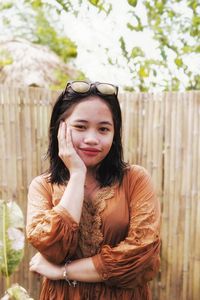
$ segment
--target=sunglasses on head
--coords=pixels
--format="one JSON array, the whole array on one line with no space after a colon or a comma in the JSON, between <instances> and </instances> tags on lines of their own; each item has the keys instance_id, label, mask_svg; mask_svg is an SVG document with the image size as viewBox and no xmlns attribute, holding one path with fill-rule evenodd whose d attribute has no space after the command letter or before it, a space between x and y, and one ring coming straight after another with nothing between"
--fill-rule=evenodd
<instances>
[{"instance_id":1,"label":"sunglasses on head","mask_svg":"<svg viewBox=\"0 0 200 300\"><path fill-rule=\"evenodd\" d=\"M92 89L90 88L95 88L98 93L104 95L116 95L117 97L118 91L118 87L114 85L109 83L105 83L97 82L92 83L84 81L72 81L67 83L65 91L69 91L70 87L72 91L77 93L79 94L83 94L88 92Z\"/></svg>"}]
</instances>

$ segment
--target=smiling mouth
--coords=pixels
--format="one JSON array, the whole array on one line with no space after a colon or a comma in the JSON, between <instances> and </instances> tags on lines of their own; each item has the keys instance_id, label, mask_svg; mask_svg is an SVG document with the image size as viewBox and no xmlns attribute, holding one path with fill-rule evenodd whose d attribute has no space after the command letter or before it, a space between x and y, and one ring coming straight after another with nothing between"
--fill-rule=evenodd
<instances>
[{"instance_id":1,"label":"smiling mouth","mask_svg":"<svg viewBox=\"0 0 200 300\"><path fill-rule=\"evenodd\" d=\"M94 149L86 149L82 148L84 149L79 149L85 154L91 156L95 156L101 151Z\"/></svg>"}]
</instances>

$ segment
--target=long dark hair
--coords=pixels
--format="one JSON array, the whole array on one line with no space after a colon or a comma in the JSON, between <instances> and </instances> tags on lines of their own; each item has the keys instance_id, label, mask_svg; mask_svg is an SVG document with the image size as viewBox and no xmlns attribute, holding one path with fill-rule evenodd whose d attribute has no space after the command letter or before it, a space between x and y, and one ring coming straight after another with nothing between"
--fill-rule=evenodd
<instances>
[{"instance_id":1,"label":"long dark hair","mask_svg":"<svg viewBox=\"0 0 200 300\"><path fill-rule=\"evenodd\" d=\"M60 184L64 184L68 181L70 176L69 171L63 162L58 155L58 142L57 137L60 121L67 117L67 111L78 103L91 96L97 96L106 102L110 109L112 114L114 125L114 133L113 142L110 150L107 156L102 161L97 169L96 178L99 182L101 187L111 185L116 182L121 183L124 173L125 168L127 165L123 160L123 153L121 137L121 128L122 124L121 111L118 99L116 95L104 95L100 94L95 88L91 88L90 91L83 94L80 94L73 91L65 91L61 93L56 102L53 109L50 122L49 133L49 144L48 148L47 155L50 161L50 166L48 172L47 170L49 180L53 185L53 183Z\"/></svg>"}]
</instances>

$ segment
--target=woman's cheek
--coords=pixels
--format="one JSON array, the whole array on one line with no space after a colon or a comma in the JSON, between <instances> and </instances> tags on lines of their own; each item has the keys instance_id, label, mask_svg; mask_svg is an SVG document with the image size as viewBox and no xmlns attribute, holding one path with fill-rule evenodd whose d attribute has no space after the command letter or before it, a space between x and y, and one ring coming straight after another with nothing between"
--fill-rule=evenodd
<instances>
[{"instance_id":1,"label":"woman's cheek","mask_svg":"<svg viewBox=\"0 0 200 300\"><path fill-rule=\"evenodd\" d=\"M77 149L80 139L80 134L76 131L73 129L72 128L71 134L73 146L76 148L74 149Z\"/></svg>"},{"instance_id":2,"label":"woman's cheek","mask_svg":"<svg viewBox=\"0 0 200 300\"><path fill-rule=\"evenodd\" d=\"M108 135L107 139L107 143L110 147L111 148L112 147L114 135L113 134L109 134L111 135Z\"/></svg>"}]
</instances>

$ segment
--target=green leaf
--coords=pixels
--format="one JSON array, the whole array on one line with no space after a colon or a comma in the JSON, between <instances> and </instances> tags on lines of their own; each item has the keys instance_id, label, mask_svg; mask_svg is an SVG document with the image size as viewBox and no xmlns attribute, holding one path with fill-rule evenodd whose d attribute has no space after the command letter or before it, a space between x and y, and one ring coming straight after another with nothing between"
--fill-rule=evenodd
<instances>
[{"instance_id":1,"label":"green leaf","mask_svg":"<svg viewBox=\"0 0 200 300\"><path fill-rule=\"evenodd\" d=\"M197 45L194 50L196 51L194 52L200 53L200 45Z\"/></svg>"},{"instance_id":2,"label":"green leaf","mask_svg":"<svg viewBox=\"0 0 200 300\"><path fill-rule=\"evenodd\" d=\"M128 21L127 26L131 31L143 31L143 26L139 23L135 26L133 25L129 22Z\"/></svg>"},{"instance_id":3,"label":"green leaf","mask_svg":"<svg viewBox=\"0 0 200 300\"><path fill-rule=\"evenodd\" d=\"M145 56L144 53L140 47L135 47L132 49L131 56L133 58L140 56L143 57Z\"/></svg>"},{"instance_id":4,"label":"green leaf","mask_svg":"<svg viewBox=\"0 0 200 300\"><path fill-rule=\"evenodd\" d=\"M100 1L98 0L89 0L90 3L95 6L98 6Z\"/></svg>"},{"instance_id":5,"label":"green leaf","mask_svg":"<svg viewBox=\"0 0 200 300\"><path fill-rule=\"evenodd\" d=\"M129 62L130 58L128 52L126 48L126 45L123 37L121 36L119 40L121 49L124 57L126 58L127 62Z\"/></svg>"},{"instance_id":6,"label":"green leaf","mask_svg":"<svg viewBox=\"0 0 200 300\"><path fill-rule=\"evenodd\" d=\"M197 16L197 15L193 17L192 21L192 25L195 26L199 26L200 24L200 16Z\"/></svg>"},{"instance_id":7,"label":"green leaf","mask_svg":"<svg viewBox=\"0 0 200 300\"><path fill-rule=\"evenodd\" d=\"M112 4L108 4L108 2L106 5L105 1L95 0L88 0L90 4L91 4L97 8L98 8L100 12L101 11L105 12L108 16L109 14L112 9Z\"/></svg>"},{"instance_id":8,"label":"green leaf","mask_svg":"<svg viewBox=\"0 0 200 300\"><path fill-rule=\"evenodd\" d=\"M192 48L193 49L190 45L184 45L182 48L183 53L188 53L192 52Z\"/></svg>"},{"instance_id":9,"label":"green leaf","mask_svg":"<svg viewBox=\"0 0 200 300\"><path fill-rule=\"evenodd\" d=\"M7 2L5 3L1 3L0 6L0 10L6 10L12 8L14 4L11 2Z\"/></svg>"},{"instance_id":10,"label":"green leaf","mask_svg":"<svg viewBox=\"0 0 200 300\"><path fill-rule=\"evenodd\" d=\"M172 19L176 16L175 12L173 10L169 10L167 13L169 18Z\"/></svg>"},{"instance_id":11,"label":"green leaf","mask_svg":"<svg viewBox=\"0 0 200 300\"><path fill-rule=\"evenodd\" d=\"M145 78L149 76L149 72L148 69L143 66L141 66L138 72L139 76L143 78Z\"/></svg>"},{"instance_id":12,"label":"green leaf","mask_svg":"<svg viewBox=\"0 0 200 300\"><path fill-rule=\"evenodd\" d=\"M8 278L14 271L23 258L24 250L24 235L23 231L24 227L24 223L23 214L19 206L14 202L6 202L0 199L0 273Z\"/></svg>"},{"instance_id":13,"label":"green leaf","mask_svg":"<svg viewBox=\"0 0 200 300\"><path fill-rule=\"evenodd\" d=\"M59 36L53 26L51 26L45 15L43 11L39 9L35 9L37 14L35 18L37 22L37 27L35 32L35 36L37 37L36 44L48 45L48 47L66 62L71 58L75 58L77 55L77 47L73 41L72 41L68 38L63 36Z\"/></svg>"},{"instance_id":14,"label":"green leaf","mask_svg":"<svg viewBox=\"0 0 200 300\"><path fill-rule=\"evenodd\" d=\"M171 84L171 88L174 92L175 91L179 90L180 82L178 78L176 77L172 77Z\"/></svg>"},{"instance_id":15,"label":"green leaf","mask_svg":"<svg viewBox=\"0 0 200 300\"><path fill-rule=\"evenodd\" d=\"M131 6L136 7L137 5L137 0L128 0L128 4Z\"/></svg>"},{"instance_id":16,"label":"green leaf","mask_svg":"<svg viewBox=\"0 0 200 300\"><path fill-rule=\"evenodd\" d=\"M135 23L135 25L133 25L129 22L128 21L127 26L130 30L134 31L133 30L137 31L141 31L145 28L144 27L140 18L134 11L131 11L132 17L133 15L133 21L131 21Z\"/></svg>"},{"instance_id":17,"label":"green leaf","mask_svg":"<svg viewBox=\"0 0 200 300\"><path fill-rule=\"evenodd\" d=\"M160 2L158 1L156 1L155 6L157 9L159 13L163 13L164 7L164 5L161 0Z\"/></svg>"},{"instance_id":18,"label":"green leaf","mask_svg":"<svg viewBox=\"0 0 200 300\"><path fill-rule=\"evenodd\" d=\"M31 3L32 7L34 8L38 8L42 7L43 4L41 0L32 0Z\"/></svg>"},{"instance_id":19,"label":"green leaf","mask_svg":"<svg viewBox=\"0 0 200 300\"><path fill-rule=\"evenodd\" d=\"M153 70L153 74L156 78L157 74L157 72L154 68Z\"/></svg>"},{"instance_id":20,"label":"green leaf","mask_svg":"<svg viewBox=\"0 0 200 300\"><path fill-rule=\"evenodd\" d=\"M191 0L193 1L188 1L188 5L192 10L196 11L196 10L198 6L198 1L196 0Z\"/></svg>"},{"instance_id":21,"label":"green leaf","mask_svg":"<svg viewBox=\"0 0 200 300\"><path fill-rule=\"evenodd\" d=\"M181 58L177 58L175 59L175 63L178 67L182 67L183 65L183 60Z\"/></svg>"}]
</instances>

